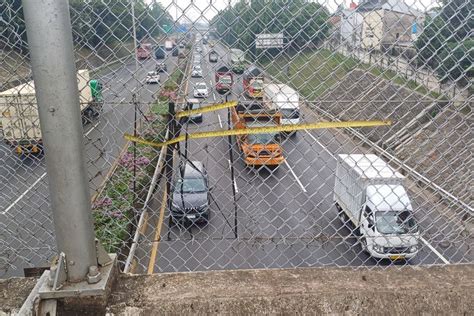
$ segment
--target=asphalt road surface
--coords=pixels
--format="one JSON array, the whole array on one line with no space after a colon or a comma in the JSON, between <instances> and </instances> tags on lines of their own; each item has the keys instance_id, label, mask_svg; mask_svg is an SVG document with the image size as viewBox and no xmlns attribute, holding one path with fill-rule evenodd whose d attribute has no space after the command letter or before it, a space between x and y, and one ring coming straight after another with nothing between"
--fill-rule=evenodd
<instances>
[{"instance_id":1,"label":"asphalt road surface","mask_svg":"<svg viewBox=\"0 0 474 316\"><path fill-rule=\"evenodd\" d=\"M49 196L44 157L36 156L26 158L17 156L9 146L2 141L0 147L0 277L22 276L24 267L32 267L49 266L48 262L55 254L54 230L50 211ZM102 114L95 120L84 126L87 168L90 181L91 196L93 196L126 143L123 134L133 132L135 107L132 101L136 100L137 105L144 113L154 99L160 85L145 85L146 72L154 70L155 59L139 61L137 72L134 59L130 58L127 62L113 70L106 68L95 75L104 86L103 95L105 101ZM165 81L168 75L176 67L177 59L169 53L165 60L169 73L162 73L161 83Z\"/></svg>"},{"instance_id":2,"label":"asphalt road surface","mask_svg":"<svg viewBox=\"0 0 474 316\"><path fill-rule=\"evenodd\" d=\"M390 265L388 261L374 260L362 251L357 239L351 234L351 228L343 226L337 217L337 212L332 198L337 154L370 152L341 131L334 130L300 131L296 135L283 140L285 163L273 170L249 168L244 164L234 139L229 143L227 138L212 138L188 141L187 147L189 160L203 162L208 171L212 190L211 218L209 224L187 225L170 225L168 209L162 207L164 199L163 191L158 191L154 204L154 210L147 222L147 228L138 251L135 272L159 272L254 268L306 267L327 265L340 266L357 266ZM410 185L416 215L424 237L419 254L408 262L395 262L395 264L437 264L473 261L468 245L454 237L462 230L461 224L448 215L444 214L441 206L429 201L427 196L417 191L415 185ZM203 78L188 78L188 97L192 97L193 87L196 82L205 82L210 89L210 96L201 103L208 104L221 102L225 99L214 90L214 71L222 64L229 64L229 54L225 47L218 44L215 48L221 57L218 63L209 63L207 56L210 47L205 46L202 60ZM189 123L188 132L228 129L227 109L203 114L203 123ZM245 99L242 84L242 75L236 75L234 87L229 99ZM304 122L313 122L323 120L306 106L302 110ZM454 240L448 247L442 246L444 240ZM230 163L232 151L234 163ZM161 221L159 212L164 212ZM185 147L182 142L181 151Z\"/></svg>"}]
</instances>

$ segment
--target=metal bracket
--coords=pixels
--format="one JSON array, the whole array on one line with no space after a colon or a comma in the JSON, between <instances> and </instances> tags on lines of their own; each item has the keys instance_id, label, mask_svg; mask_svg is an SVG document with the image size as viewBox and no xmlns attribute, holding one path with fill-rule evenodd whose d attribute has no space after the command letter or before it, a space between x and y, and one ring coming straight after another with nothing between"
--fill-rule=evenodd
<instances>
[{"instance_id":1,"label":"metal bracket","mask_svg":"<svg viewBox=\"0 0 474 316\"><path fill-rule=\"evenodd\" d=\"M102 267L106 266L110 264L114 261L109 255L104 248L98 239L96 237L95 241L97 257L97 261L99 266Z\"/></svg>"},{"instance_id":2,"label":"metal bracket","mask_svg":"<svg viewBox=\"0 0 474 316\"><path fill-rule=\"evenodd\" d=\"M62 251L59 256L54 259L51 266L50 271L48 282L49 287L50 286L52 291L56 291L60 289L63 285L67 278L66 257L65 255Z\"/></svg>"}]
</instances>

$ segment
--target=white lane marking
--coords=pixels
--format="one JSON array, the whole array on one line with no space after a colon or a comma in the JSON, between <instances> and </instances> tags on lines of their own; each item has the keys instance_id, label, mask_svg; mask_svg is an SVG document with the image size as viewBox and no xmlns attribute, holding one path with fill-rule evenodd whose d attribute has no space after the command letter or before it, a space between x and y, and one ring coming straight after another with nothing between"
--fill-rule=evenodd
<instances>
[{"instance_id":1,"label":"white lane marking","mask_svg":"<svg viewBox=\"0 0 474 316\"><path fill-rule=\"evenodd\" d=\"M27 188L27 190L20 195L15 201L4 210L0 213L3 215L10 211L15 205L33 189L40 181L46 177L47 173L45 171L31 186ZM87 136L92 132L90 131L94 130L99 124L100 123L97 123L84 135Z\"/></svg>"},{"instance_id":2,"label":"white lane marking","mask_svg":"<svg viewBox=\"0 0 474 316\"><path fill-rule=\"evenodd\" d=\"M434 253L446 264L450 264L450 262L439 252L430 244L429 244L427 240L426 240L422 237L420 237L421 241Z\"/></svg>"},{"instance_id":3,"label":"white lane marking","mask_svg":"<svg viewBox=\"0 0 474 316\"><path fill-rule=\"evenodd\" d=\"M236 193L240 193L239 192L236 181L237 180L233 179L232 180L234 187ZM230 171L231 169L232 168L230 159L228 159L229 167Z\"/></svg>"},{"instance_id":4,"label":"white lane marking","mask_svg":"<svg viewBox=\"0 0 474 316\"><path fill-rule=\"evenodd\" d=\"M335 155L328 150L321 142L317 140L318 139L307 130L304 130L318 145L322 147L324 151L325 151L331 156L336 159Z\"/></svg>"},{"instance_id":5,"label":"white lane marking","mask_svg":"<svg viewBox=\"0 0 474 316\"><path fill-rule=\"evenodd\" d=\"M216 101L216 97L214 91L212 94L214 102Z\"/></svg>"},{"instance_id":6,"label":"white lane marking","mask_svg":"<svg viewBox=\"0 0 474 316\"><path fill-rule=\"evenodd\" d=\"M288 161L284 160L285 164L288 168L302 189L302 191L306 193L307 192L305 188L299 179L296 175L293 170L287 162Z\"/></svg>"},{"instance_id":7,"label":"white lane marking","mask_svg":"<svg viewBox=\"0 0 474 316\"><path fill-rule=\"evenodd\" d=\"M219 122L220 127L223 128L223 126L220 115L218 114L217 114Z\"/></svg>"}]
</instances>

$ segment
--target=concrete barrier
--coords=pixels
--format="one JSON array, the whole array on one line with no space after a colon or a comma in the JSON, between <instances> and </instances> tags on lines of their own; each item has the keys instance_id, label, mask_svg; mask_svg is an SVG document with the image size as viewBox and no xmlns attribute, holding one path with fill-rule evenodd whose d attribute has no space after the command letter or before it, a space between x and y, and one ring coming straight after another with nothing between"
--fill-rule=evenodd
<instances>
[{"instance_id":1,"label":"concrete barrier","mask_svg":"<svg viewBox=\"0 0 474 316\"><path fill-rule=\"evenodd\" d=\"M468 315L474 312L474 265L450 265L448 266L416 267L328 268L311 268L260 270L244 270L186 273L173 273L150 275L120 275L112 292L107 306L107 315L210 314L350 314L431 315L441 314L458 315ZM34 287L34 279L22 279L0 280L0 310L6 313L18 309L28 294L28 289ZM88 315L88 308L62 311L67 314ZM75 305L85 307L90 300L84 298L84 305Z\"/></svg>"}]
</instances>

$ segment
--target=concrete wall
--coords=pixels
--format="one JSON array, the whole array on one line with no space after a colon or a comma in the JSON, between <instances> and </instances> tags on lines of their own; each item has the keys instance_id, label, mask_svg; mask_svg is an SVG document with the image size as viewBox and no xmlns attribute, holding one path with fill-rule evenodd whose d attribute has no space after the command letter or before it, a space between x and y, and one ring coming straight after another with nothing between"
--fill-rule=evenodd
<instances>
[{"instance_id":1,"label":"concrete wall","mask_svg":"<svg viewBox=\"0 0 474 316\"><path fill-rule=\"evenodd\" d=\"M204 314L304 314L319 315L323 314L396 315L434 315L438 314L465 315L474 312L474 265L423 268L417 267L399 267L359 269L341 268L320 268L265 270L250 270L192 273L176 273L147 276L122 276L118 283L109 306L112 315Z\"/></svg>"},{"instance_id":2,"label":"concrete wall","mask_svg":"<svg viewBox=\"0 0 474 316\"><path fill-rule=\"evenodd\" d=\"M364 20L362 26L362 48L367 49L371 49L380 50L381 44L383 37L383 28L384 10L378 10L376 11L363 12L363 16Z\"/></svg>"},{"instance_id":3,"label":"concrete wall","mask_svg":"<svg viewBox=\"0 0 474 316\"><path fill-rule=\"evenodd\" d=\"M178 315L195 314L302 314L319 315L323 314L396 315L472 315L474 310L474 265L459 265L455 266L411 267L329 268L311 268L264 270L247 270L189 273L174 273L151 275L120 275L108 301L107 315L151 315L174 314ZM0 315L8 315L13 310L18 310L34 284L35 279L23 279L0 280ZM68 309L67 315L88 315L91 309L73 310ZM84 306L91 303L89 298L83 298Z\"/></svg>"}]
</instances>

